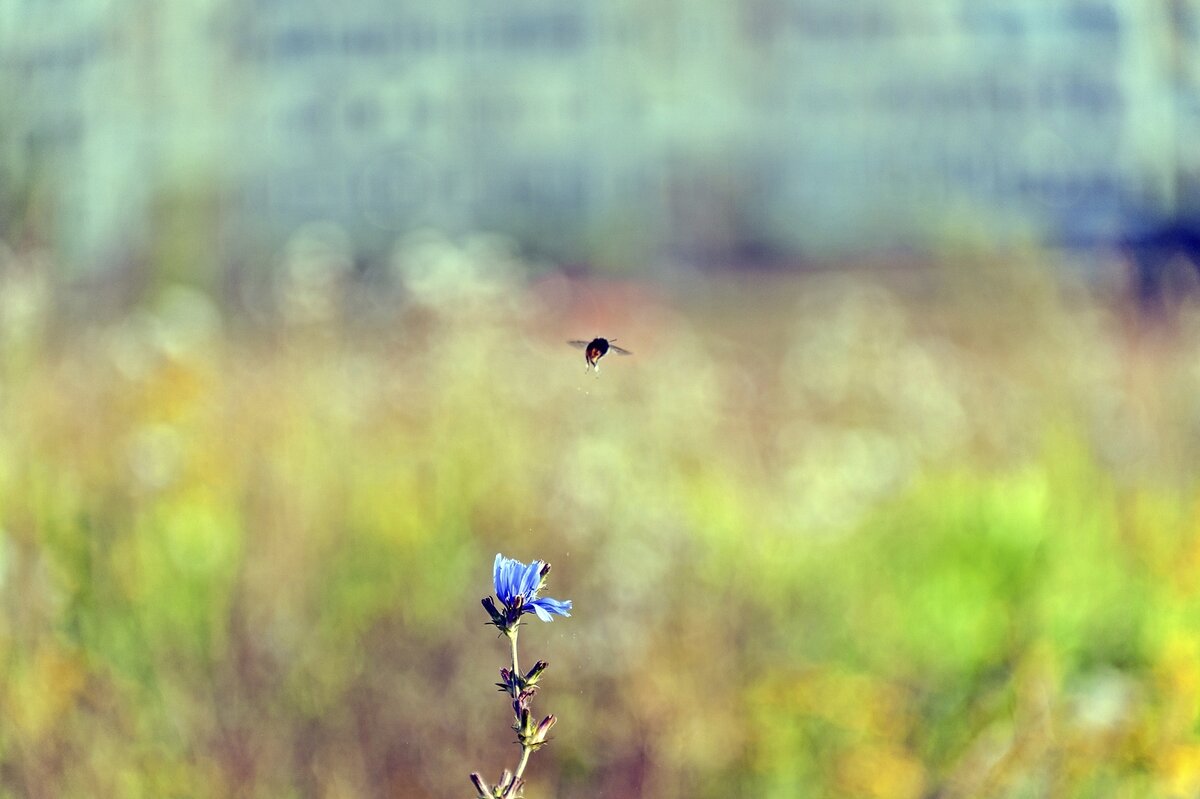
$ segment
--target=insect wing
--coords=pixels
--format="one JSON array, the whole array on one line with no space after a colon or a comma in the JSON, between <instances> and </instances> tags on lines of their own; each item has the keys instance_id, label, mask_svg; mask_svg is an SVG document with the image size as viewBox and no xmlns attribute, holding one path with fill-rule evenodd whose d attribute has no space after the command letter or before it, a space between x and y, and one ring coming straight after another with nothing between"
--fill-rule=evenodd
<instances>
[{"instance_id":1,"label":"insect wing","mask_svg":"<svg viewBox=\"0 0 1200 799\"><path fill-rule=\"evenodd\" d=\"M621 355L632 355L633 353L627 350L622 348L615 345L610 344L609 349Z\"/></svg>"},{"instance_id":2,"label":"insect wing","mask_svg":"<svg viewBox=\"0 0 1200 799\"><path fill-rule=\"evenodd\" d=\"M589 341L577 340L572 340L567 342L570 345L579 349L587 349L590 343Z\"/></svg>"}]
</instances>

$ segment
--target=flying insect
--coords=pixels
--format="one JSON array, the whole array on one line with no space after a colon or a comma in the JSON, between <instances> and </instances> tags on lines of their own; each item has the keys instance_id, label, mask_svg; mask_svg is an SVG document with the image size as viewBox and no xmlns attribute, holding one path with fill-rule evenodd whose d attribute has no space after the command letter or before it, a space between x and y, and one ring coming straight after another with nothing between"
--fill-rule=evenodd
<instances>
[{"instance_id":1,"label":"flying insect","mask_svg":"<svg viewBox=\"0 0 1200 799\"><path fill-rule=\"evenodd\" d=\"M610 351L623 355L631 355L632 353L614 344L615 339L610 340L600 337L596 337L590 341L574 340L567 342L573 346L585 350L585 358L588 369L595 369L598 373L599 367L598 361Z\"/></svg>"}]
</instances>

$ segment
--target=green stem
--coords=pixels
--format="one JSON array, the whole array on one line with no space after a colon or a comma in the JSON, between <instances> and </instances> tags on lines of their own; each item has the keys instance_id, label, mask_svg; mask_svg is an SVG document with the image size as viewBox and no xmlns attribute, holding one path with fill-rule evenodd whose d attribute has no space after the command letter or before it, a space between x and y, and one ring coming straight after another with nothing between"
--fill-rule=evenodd
<instances>
[{"instance_id":1,"label":"green stem","mask_svg":"<svg viewBox=\"0 0 1200 799\"><path fill-rule=\"evenodd\" d=\"M530 753L533 750L527 747L523 747L521 758L517 767L514 773L516 781L517 780L521 779L524 770L528 762Z\"/></svg>"},{"instance_id":2,"label":"green stem","mask_svg":"<svg viewBox=\"0 0 1200 799\"><path fill-rule=\"evenodd\" d=\"M508 635L511 645L512 674L518 685L521 674L519 667L517 640L518 629L514 627ZM522 745L522 754L514 773L514 785L520 780L527 765L532 749ZM516 688L518 696L514 696L514 701L518 698L520 689ZM520 722L520 714L516 713L518 725Z\"/></svg>"},{"instance_id":3,"label":"green stem","mask_svg":"<svg viewBox=\"0 0 1200 799\"><path fill-rule=\"evenodd\" d=\"M512 672L515 678L520 675L518 662L517 643L517 637L518 631L515 627L508 635L511 644Z\"/></svg>"}]
</instances>

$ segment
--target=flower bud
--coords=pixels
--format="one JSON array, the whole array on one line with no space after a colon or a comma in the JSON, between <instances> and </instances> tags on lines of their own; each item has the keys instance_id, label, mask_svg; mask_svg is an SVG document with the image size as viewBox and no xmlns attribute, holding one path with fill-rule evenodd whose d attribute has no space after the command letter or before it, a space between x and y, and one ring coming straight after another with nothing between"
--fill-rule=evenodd
<instances>
[{"instance_id":1,"label":"flower bud","mask_svg":"<svg viewBox=\"0 0 1200 799\"><path fill-rule=\"evenodd\" d=\"M535 746L539 746L544 743L549 732L555 724L557 720L554 715L547 715L537 726L533 734L531 744Z\"/></svg>"},{"instance_id":2,"label":"flower bud","mask_svg":"<svg viewBox=\"0 0 1200 799\"><path fill-rule=\"evenodd\" d=\"M535 728L532 719L530 711L527 707L522 707L513 726L514 731L517 733L519 741L524 744L533 733Z\"/></svg>"},{"instance_id":3,"label":"flower bud","mask_svg":"<svg viewBox=\"0 0 1200 799\"><path fill-rule=\"evenodd\" d=\"M482 799L489 799L493 796L490 789L479 773L470 773L470 779L478 792L478 796Z\"/></svg>"},{"instance_id":4,"label":"flower bud","mask_svg":"<svg viewBox=\"0 0 1200 799\"><path fill-rule=\"evenodd\" d=\"M520 688L517 692L512 704L515 715L519 717L523 711L527 711L538 690L537 686L533 686L526 688Z\"/></svg>"},{"instance_id":5,"label":"flower bud","mask_svg":"<svg viewBox=\"0 0 1200 799\"><path fill-rule=\"evenodd\" d=\"M492 597L490 596L481 600L481 603L492 619L491 623L500 628L504 621L504 616L499 611Z\"/></svg>"},{"instance_id":6,"label":"flower bud","mask_svg":"<svg viewBox=\"0 0 1200 799\"><path fill-rule=\"evenodd\" d=\"M539 659L525 676L525 681L526 685L531 686L535 685L548 666L548 662Z\"/></svg>"}]
</instances>

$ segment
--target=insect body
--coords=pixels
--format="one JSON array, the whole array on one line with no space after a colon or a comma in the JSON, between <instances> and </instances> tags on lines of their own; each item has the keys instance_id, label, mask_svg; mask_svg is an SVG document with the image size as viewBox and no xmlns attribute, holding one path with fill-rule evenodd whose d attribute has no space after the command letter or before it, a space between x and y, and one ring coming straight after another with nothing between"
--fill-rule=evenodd
<instances>
[{"instance_id":1,"label":"insect body","mask_svg":"<svg viewBox=\"0 0 1200 799\"><path fill-rule=\"evenodd\" d=\"M614 344L608 339L597 337L590 341L578 340L573 340L567 343L585 350L585 359L587 363L587 368L599 369L598 361L611 350L621 355L631 355L632 353Z\"/></svg>"}]
</instances>

